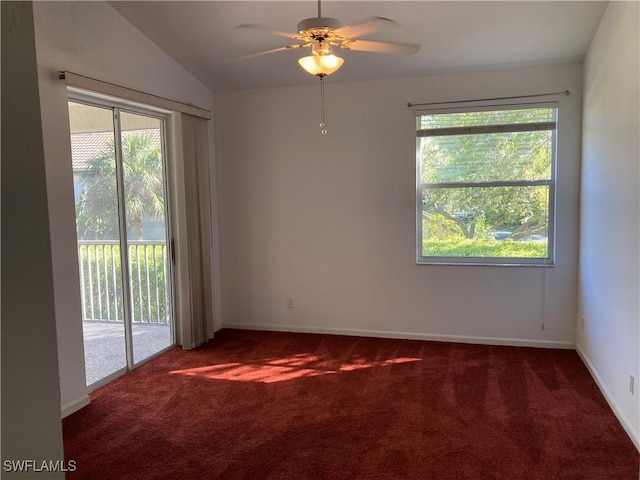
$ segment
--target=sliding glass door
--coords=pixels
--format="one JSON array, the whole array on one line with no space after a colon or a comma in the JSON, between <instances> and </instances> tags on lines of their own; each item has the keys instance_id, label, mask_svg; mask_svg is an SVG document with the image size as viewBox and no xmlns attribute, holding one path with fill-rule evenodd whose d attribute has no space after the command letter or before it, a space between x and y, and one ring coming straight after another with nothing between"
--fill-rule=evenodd
<instances>
[{"instance_id":1,"label":"sliding glass door","mask_svg":"<svg viewBox=\"0 0 640 480\"><path fill-rule=\"evenodd\" d=\"M168 247L168 224L166 211L164 118L139 112L123 110L115 106L92 104L74 100L69 103L69 107L81 289L87 386L97 386L174 345L171 270Z\"/></svg>"}]
</instances>

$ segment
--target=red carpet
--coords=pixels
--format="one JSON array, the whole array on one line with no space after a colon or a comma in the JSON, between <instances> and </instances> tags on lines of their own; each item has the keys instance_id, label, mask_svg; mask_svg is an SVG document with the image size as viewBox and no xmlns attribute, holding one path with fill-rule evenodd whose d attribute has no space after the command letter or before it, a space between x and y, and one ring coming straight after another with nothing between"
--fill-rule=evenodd
<instances>
[{"instance_id":1,"label":"red carpet","mask_svg":"<svg viewBox=\"0 0 640 480\"><path fill-rule=\"evenodd\" d=\"M570 479L638 480L639 454L614 416L576 352L568 351L318 335L222 330L211 345L192 351L172 350L93 393L91 405L63 420L66 460L76 460L77 472L67 474L68 479L114 480L207 479L384 479L483 480Z\"/></svg>"}]
</instances>

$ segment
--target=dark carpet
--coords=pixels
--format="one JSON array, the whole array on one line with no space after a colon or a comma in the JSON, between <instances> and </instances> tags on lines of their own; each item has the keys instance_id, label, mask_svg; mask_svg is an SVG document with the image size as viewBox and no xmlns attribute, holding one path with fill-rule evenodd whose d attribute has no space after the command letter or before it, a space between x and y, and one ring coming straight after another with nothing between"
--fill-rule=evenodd
<instances>
[{"instance_id":1,"label":"dark carpet","mask_svg":"<svg viewBox=\"0 0 640 480\"><path fill-rule=\"evenodd\" d=\"M485 480L570 479L638 480L639 455L575 351L508 347L323 335L221 330L211 344L192 351L172 350L92 393L92 404L62 421L66 460L76 460L78 471L66 474L68 479L114 480L181 479L384 479Z\"/></svg>"}]
</instances>

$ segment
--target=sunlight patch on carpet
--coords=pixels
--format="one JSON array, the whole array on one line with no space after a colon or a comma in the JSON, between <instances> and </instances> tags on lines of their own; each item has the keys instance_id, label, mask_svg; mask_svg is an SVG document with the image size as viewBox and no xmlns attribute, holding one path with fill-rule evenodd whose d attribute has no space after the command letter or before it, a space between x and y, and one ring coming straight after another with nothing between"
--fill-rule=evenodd
<instances>
[{"instance_id":1,"label":"sunlight patch on carpet","mask_svg":"<svg viewBox=\"0 0 640 480\"><path fill-rule=\"evenodd\" d=\"M241 363L234 362L173 371L169 373L197 377L201 377L214 380L224 380L269 383L285 381L307 377L312 377L393 365L421 361L421 358L402 357L379 361L369 361L361 357L355 357L346 362L342 363L335 360L326 361L316 355L308 354L297 354L290 357L280 358L269 358Z\"/></svg>"}]
</instances>

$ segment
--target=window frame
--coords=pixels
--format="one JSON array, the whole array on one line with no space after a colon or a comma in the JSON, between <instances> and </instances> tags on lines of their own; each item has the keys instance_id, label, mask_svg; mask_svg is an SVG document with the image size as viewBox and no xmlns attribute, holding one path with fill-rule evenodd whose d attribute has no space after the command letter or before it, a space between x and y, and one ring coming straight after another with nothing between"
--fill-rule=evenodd
<instances>
[{"instance_id":1,"label":"window frame","mask_svg":"<svg viewBox=\"0 0 640 480\"><path fill-rule=\"evenodd\" d=\"M552 102L496 104L462 106L450 108L419 109L415 111L416 149L416 263L420 265L521 266L549 267L555 265L555 243L556 230L555 226L556 208L558 133L560 110L559 102ZM471 257L449 256L426 256L422 254L423 234L423 192L429 188L462 188L487 187L546 186L548 190L548 214L547 257L541 258L507 257ZM424 135L425 129L418 129L420 117L425 115L510 110L539 109L541 108L554 109L553 121L533 123L534 128L526 128L526 124L508 124L495 128L491 126L465 126L439 129L447 135L457 135L481 130L485 133L546 130L552 132L550 180L504 180L480 182L444 182L432 184L422 182L421 138L434 135ZM554 124L554 128L544 128L543 123Z\"/></svg>"}]
</instances>

